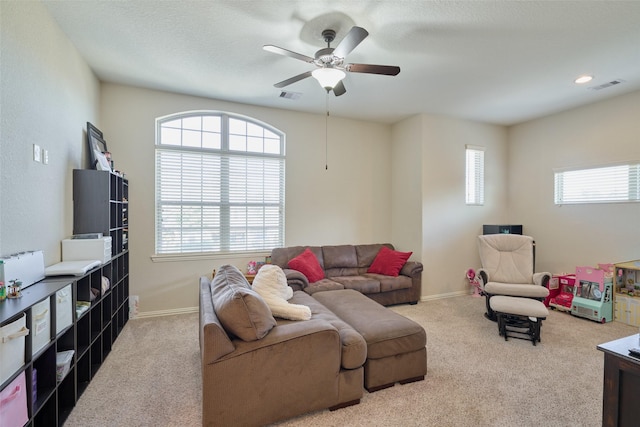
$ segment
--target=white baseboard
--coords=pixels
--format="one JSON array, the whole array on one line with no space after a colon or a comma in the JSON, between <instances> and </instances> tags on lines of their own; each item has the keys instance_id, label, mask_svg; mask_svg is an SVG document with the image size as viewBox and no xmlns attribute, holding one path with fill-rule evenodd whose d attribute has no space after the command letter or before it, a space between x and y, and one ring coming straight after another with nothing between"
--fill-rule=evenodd
<instances>
[{"instance_id":1,"label":"white baseboard","mask_svg":"<svg viewBox=\"0 0 640 427\"><path fill-rule=\"evenodd\" d=\"M174 309L153 311L145 312L140 312L135 319L149 318L156 317L173 315L180 314L197 313L199 309L198 307L188 307L186 308ZM423 296L421 296L420 301L424 302L455 297L461 296L470 295L471 292L467 291L457 291L455 292L442 294Z\"/></svg>"},{"instance_id":2,"label":"white baseboard","mask_svg":"<svg viewBox=\"0 0 640 427\"><path fill-rule=\"evenodd\" d=\"M471 292L467 290L462 290L464 291L458 291L449 293L433 295L423 296L421 296L420 301L424 301L423 302L436 300L449 298L469 295L473 292Z\"/></svg>"},{"instance_id":3,"label":"white baseboard","mask_svg":"<svg viewBox=\"0 0 640 427\"><path fill-rule=\"evenodd\" d=\"M149 318L154 317L166 316L171 315L181 314L198 313L199 307L186 307L188 308L171 309L167 310L163 310L144 312L140 312L135 319Z\"/></svg>"}]
</instances>

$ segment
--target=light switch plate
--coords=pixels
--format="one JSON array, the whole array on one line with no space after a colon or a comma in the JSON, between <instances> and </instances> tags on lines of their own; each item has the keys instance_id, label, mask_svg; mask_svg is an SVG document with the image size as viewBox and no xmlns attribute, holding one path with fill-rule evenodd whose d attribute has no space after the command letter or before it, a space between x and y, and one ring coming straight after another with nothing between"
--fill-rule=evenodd
<instances>
[{"instance_id":1,"label":"light switch plate","mask_svg":"<svg viewBox=\"0 0 640 427\"><path fill-rule=\"evenodd\" d=\"M39 162L41 162L41 148L39 145L35 144L33 144L33 157L34 161Z\"/></svg>"}]
</instances>

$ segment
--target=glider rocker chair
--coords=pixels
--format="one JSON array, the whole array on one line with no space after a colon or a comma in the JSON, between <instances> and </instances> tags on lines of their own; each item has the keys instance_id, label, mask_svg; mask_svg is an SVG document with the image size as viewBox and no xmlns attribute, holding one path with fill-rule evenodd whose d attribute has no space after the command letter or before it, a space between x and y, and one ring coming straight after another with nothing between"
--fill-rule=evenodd
<instances>
[{"instance_id":1,"label":"glider rocker chair","mask_svg":"<svg viewBox=\"0 0 640 427\"><path fill-rule=\"evenodd\" d=\"M486 297L486 305L487 311L484 315L491 320L496 321L497 317L490 304L491 297L499 295L504 296L535 299L542 302L549 294L548 286L551 274L546 272L534 273L535 257L535 242L531 236L507 234L478 235L478 246L482 267L478 272L481 282L482 292Z\"/></svg>"}]
</instances>

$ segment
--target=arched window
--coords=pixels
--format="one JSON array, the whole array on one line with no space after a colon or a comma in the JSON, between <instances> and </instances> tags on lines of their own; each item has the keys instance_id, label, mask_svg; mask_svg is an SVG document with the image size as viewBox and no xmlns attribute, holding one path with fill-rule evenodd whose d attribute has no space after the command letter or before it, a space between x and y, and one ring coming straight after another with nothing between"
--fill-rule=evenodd
<instances>
[{"instance_id":1,"label":"arched window","mask_svg":"<svg viewBox=\"0 0 640 427\"><path fill-rule=\"evenodd\" d=\"M269 250L284 245L284 209L285 141L284 134L271 126L243 116L213 111L182 112L156 119L156 254L228 253Z\"/></svg>"}]
</instances>

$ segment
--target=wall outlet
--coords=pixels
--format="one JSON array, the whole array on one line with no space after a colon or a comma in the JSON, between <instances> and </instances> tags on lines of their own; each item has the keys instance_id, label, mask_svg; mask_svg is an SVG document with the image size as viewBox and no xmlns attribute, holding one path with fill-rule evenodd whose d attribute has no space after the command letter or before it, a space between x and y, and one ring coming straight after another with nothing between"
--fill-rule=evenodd
<instances>
[{"instance_id":1,"label":"wall outlet","mask_svg":"<svg viewBox=\"0 0 640 427\"><path fill-rule=\"evenodd\" d=\"M48 150L44 149L42 151L42 161L45 165L49 163L49 157Z\"/></svg>"},{"instance_id":2,"label":"wall outlet","mask_svg":"<svg viewBox=\"0 0 640 427\"><path fill-rule=\"evenodd\" d=\"M41 148L39 145L35 144L33 144L33 157L34 161L39 162L41 162Z\"/></svg>"}]
</instances>

